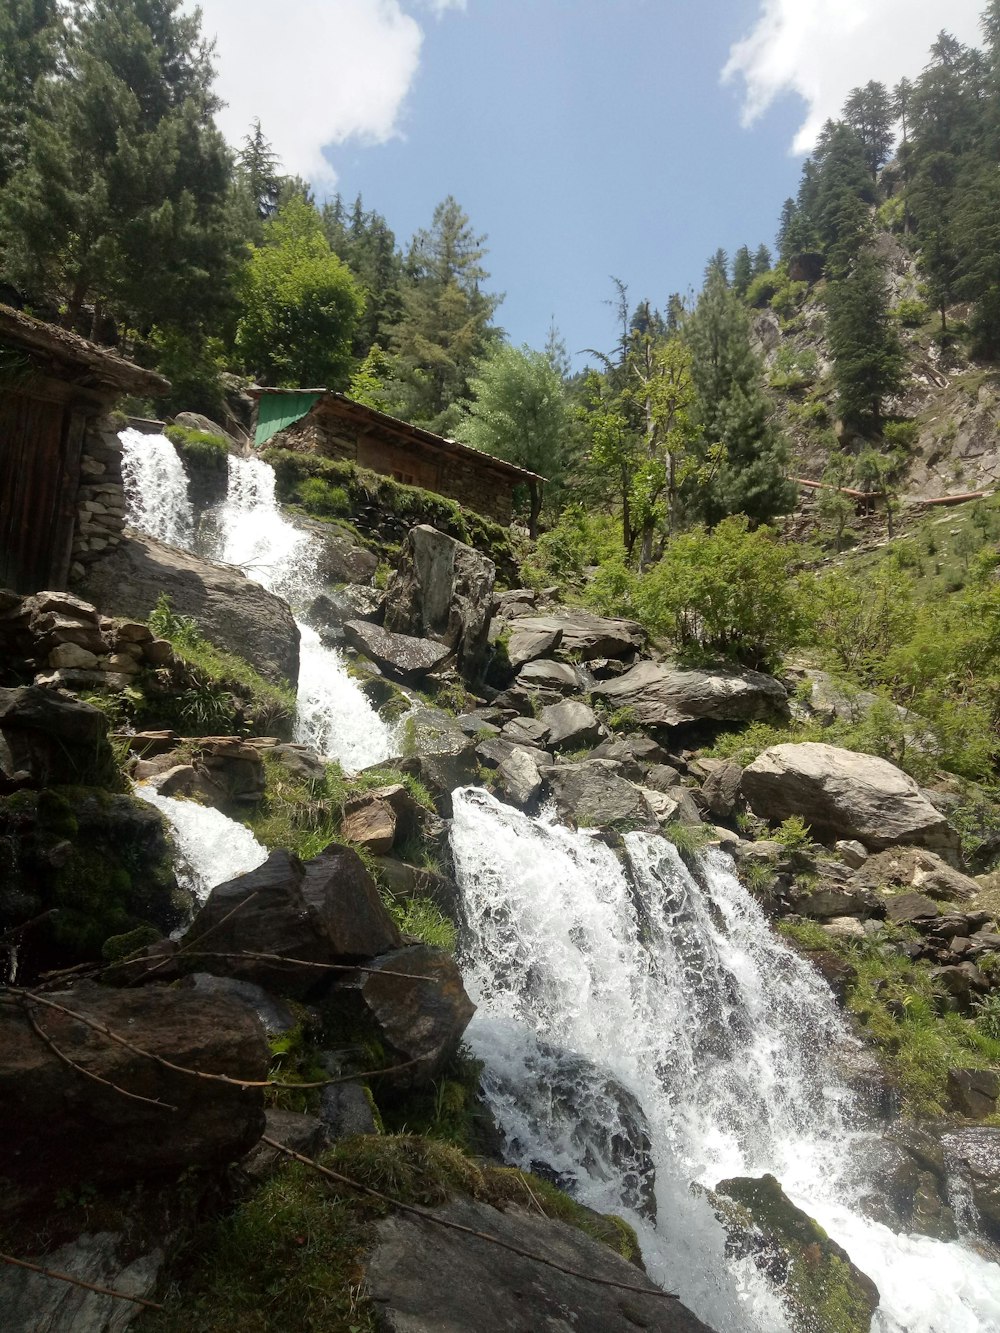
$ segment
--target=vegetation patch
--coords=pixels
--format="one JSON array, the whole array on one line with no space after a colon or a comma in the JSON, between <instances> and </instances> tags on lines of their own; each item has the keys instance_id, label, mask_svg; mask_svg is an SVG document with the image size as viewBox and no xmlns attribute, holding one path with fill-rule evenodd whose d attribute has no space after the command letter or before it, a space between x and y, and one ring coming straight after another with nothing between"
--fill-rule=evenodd
<instances>
[{"instance_id":1,"label":"vegetation patch","mask_svg":"<svg viewBox=\"0 0 1000 1333\"><path fill-rule=\"evenodd\" d=\"M167 438L172 442L186 467L221 472L226 472L228 468L229 444L222 436L175 424L168 424L164 432Z\"/></svg>"}]
</instances>

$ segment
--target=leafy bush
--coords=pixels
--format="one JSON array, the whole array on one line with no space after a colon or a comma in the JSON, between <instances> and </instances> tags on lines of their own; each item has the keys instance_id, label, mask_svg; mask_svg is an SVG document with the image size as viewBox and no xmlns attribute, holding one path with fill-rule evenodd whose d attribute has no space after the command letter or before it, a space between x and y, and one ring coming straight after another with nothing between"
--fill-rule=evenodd
<instances>
[{"instance_id":1,"label":"leafy bush","mask_svg":"<svg viewBox=\"0 0 1000 1333\"><path fill-rule=\"evenodd\" d=\"M759 275L753 279L748 287L744 297L746 304L755 309L762 309L769 304L782 285L785 280L780 272L772 270Z\"/></svg>"},{"instance_id":2,"label":"leafy bush","mask_svg":"<svg viewBox=\"0 0 1000 1333\"><path fill-rule=\"evenodd\" d=\"M599 574L608 564L622 563L620 538L614 524L603 514L590 510L579 504L571 504L564 509L556 525L538 538L533 559L524 563L523 570L526 580L534 586L580 582L587 567L599 566Z\"/></svg>"},{"instance_id":3,"label":"leafy bush","mask_svg":"<svg viewBox=\"0 0 1000 1333\"><path fill-rule=\"evenodd\" d=\"M770 376L771 388L787 391L798 390L814 383L818 373L818 359L814 349L799 349L786 345L779 348Z\"/></svg>"},{"instance_id":4,"label":"leafy bush","mask_svg":"<svg viewBox=\"0 0 1000 1333\"><path fill-rule=\"evenodd\" d=\"M773 840L779 842L791 852L802 851L809 847L812 843L811 830L801 816L793 815L784 820L772 834Z\"/></svg>"},{"instance_id":5,"label":"leafy bush","mask_svg":"<svg viewBox=\"0 0 1000 1333\"><path fill-rule=\"evenodd\" d=\"M915 421L907 420L905 421L887 421L883 426L882 432L885 443L895 449L910 451L917 442L919 435L919 424Z\"/></svg>"},{"instance_id":6,"label":"leafy bush","mask_svg":"<svg viewBox=\"0 0 1000 1333\"><path fill-rule=\"evenodd\" d=\"M928 320L930 312L927 306L923 301L916 299L903 299L898 303L893 312L894 317L901 326L908 328L916 328L921 326Z\"/></svg>"},{"instance_id":7,"label":"leafy bush","mask_svg":"<svg viewBox=\"0 0 1000 1333\"><path fill-rule=\"evenodd\" d=\"M801 281L794 282L786 280L777 289L770 298L769 304L782 320L790 320L798 310L808 290L808 283Z\"/></svg>"}]
</instances>

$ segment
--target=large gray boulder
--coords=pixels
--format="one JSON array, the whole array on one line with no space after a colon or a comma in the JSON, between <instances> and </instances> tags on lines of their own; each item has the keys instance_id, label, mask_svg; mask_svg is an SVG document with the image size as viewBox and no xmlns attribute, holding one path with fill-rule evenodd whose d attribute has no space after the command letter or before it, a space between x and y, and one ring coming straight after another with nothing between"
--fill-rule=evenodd
<instances>
[{"instance_id":1,"label":"large gray boulder","mask_svg":"<svg viewBox=\"0 0 1000 1333\"><path fill-rule=\"evenodd\" d=\"M981 1126L971 1126L943 1136L942 1144L949 1158L961 1164L961 1172L969 1186L982 1229L995 1243L1000 1244L1000 1128Z\"/></svg>"},{"instance_id":2,"label":"large gray boulder","mask_svg":"<svg viewBox=\"0 0 1000 1333\"><path fill-rule=\"evenodd\" d=\"M448 649L439 643L388 630L363 620L349 620L342 625L345 640L361 654L381 667L390 675L403 682L417 682L441 665L449 655Z\"/></svg>"},{"instance_id":3,"label":"large gray boulder","mask_svg":"<svg viewBox=\"0 0 1000 1333\"><path fill-rule=\"evenodd\" d=\"M367 1266L368 1285L383 1333L439 1333L475 1329L477 1333L534 1333L572 1329L574 1333L635 1333L638 1328L660 1333L712 1333L676 1299L665 1298L646 1275L607 1246L565 1223L508 1205L502 1212L485 1203L458 1197L436 1210L438 1217L468 1230L447 1229L410 1214L393 1214L377 1224L378 1241ZM499 1238L508 1249L475 1238L475 1231ZM542 1255L550 1264L524 1257L525 1253ZM584 1275L600 1278L604 1285L589 1281Z\"/></svg>"},{"instance_id":4,"label":"large gray boulder","mask_svg":"<svg viewBox=\"0 0 1000 1333\"><path fill-rule=\"evenodd\" d=\"M542 709L539 720L548 730L547 746L555 750L572 750L582 748L600 741L607 733L599 718L589 706L578 700L568 700Z\"/></svg>"},{"instance_id":5,"label":"large gray boulder","mask_svg":"<svg viewBox=\"0 0 1000 1333\"><path fill-rule=\"evenodd\" d=\"M561 818L571 821L579 827L598 827L615 826L642 827L656 832L659 822L644 793L630 782L618 775L616 763L605 760L587 760L579 763L557 765L541 769L541 775L549 790Z\"/></svg>"},{"instance_id":6,"label":"large gray boulder","mask_svg":"<svg viewBox=\"0 0 1000 1333\"><path fill-rule=\"evenodd\" d=\"M263 1089L250 1086L267 1078L269 1052L263 1029L251 1008L234 1000L153 984L138 990L117 990L83 982L70 991L47 994L46 1003L0 1005L0 1102L5 1117L0 1159L0 1208L5 1212L31 1200L86 1183L94 1185L125 1183L200 1166L217 1167L244 1154L258 1139L264 1127ZM197 1078L169 1066L230 1076L232 1083ZM130 1045L107 1039L93 1023L121 1035ZM88 1024L66 1013L65 1008L88 1018ZM33 1029L32 1020L49 1039L49 1043Z\"/></svg>"},{"instance_id":7,"label":"large gray boulder","mask_svg":"<svg viewBox=\"0 0 1000 1333\"><path fill-rule=\"evenodd\" d=\"M32 686L0 689L0 794L22 788L74 784L104 784L116 770L107 735L107 717L101 710L71 696Z\"/></svg>"},{"instance_id":8,"label":"large gray boulder","mask_svg":"<svg viewBox=\"0 0 1000 1333\"><path fill-rule=\"evenodd\" d=\"M586 611L561 608L547 615L518 616L508 621L512 644L524 634L560 636L558 642L562 652L568 656L577 656L585 662L600 658L620 658L642 649L647 641L646 633L638 623L630 620L605 618Z\"/></svg>"},{"instance_id":9,"label":"large gray boulder","mask_svg":"<svg viewBox=\"0 0 1000 1333\"><path fill-rule=\"evenodd\" d=\"M818 840L857 839L870 849L882 849L901 842L947 849L958 848L958 836L941 813L929 801L914 780L886 760L824 744L809 742L774 746L764 752L744 770L740 790L755 814L776 823L794 815L802 816Z\"/></svg>"},{"instance_id":10,"label":"large gray boulder","mask_svg":"<svg viewBox=\"0 0 1000 1333\"><path fill-rule=\"evenodd\" d=\"M472 548L425 524L412 528L403 544L398 569L386 591L385 627L395 633L431 639L455 653L458 669L467 679L475 679L485 666L496 570L493 562Z\"/></svg>"},{"instance_id":11,"label":"large gray boulder","mask_svg":"<svg viewBox=\"0 0 1000 1333\"><path fill-rule=\"evenodd\" d=\"M431 790L437 799L442 813L451 815L451 791L475 781L478 767L475 740L466 734L457 720L442 710L431 707L412 708L406 715L403 730L404 737L403 746L405 766L416 774Z\"/></svg>"},{"instance_id":12,"label":"large gray boulder","mask_svg":"<svg viewBox=\"0 0 1000 1333\"><path fill-rule=\"evenodd\" d=\"M121 545L91 565L77 590L108 615L147 620L161 594L166 593L176 614L193 617L203 635L218 647L245 659L269 682L297 684L299 664L299 632L287 603L250 579L237 567L215 564L130 530Z\"/></svg>"},{"instance_id":13,"label":"large gray boulder","mask_svg":"<svg viewBox=\"0 0 1000 1333\"><path fill-rule=\"evenodd\" d=\"M703 719L725 721L763 718L783 709L787 702L787 693L778 680L763 673L732 668L686 669L645 660L616 679L598 685L593 692L607 699L613 707L629 707L641 724L656 727L672 727Z\"/></svg>"}]
</instances>

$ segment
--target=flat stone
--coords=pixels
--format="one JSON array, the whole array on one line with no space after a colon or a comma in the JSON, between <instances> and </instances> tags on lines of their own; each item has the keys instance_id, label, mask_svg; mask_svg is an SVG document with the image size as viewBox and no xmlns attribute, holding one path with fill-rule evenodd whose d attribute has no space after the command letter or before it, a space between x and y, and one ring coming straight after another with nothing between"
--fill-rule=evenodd
<instances>
[{"instance_id":1,"label":"flat stone","mask_svg":"<svg viewBox=\"0 0 1000 1333\"><path fill-rule=\"evenodd\" d=\"M897 894L887 895L885 899L887 918L897 925L906 924L928 918L936 918L941 914L936 902L922 894L909 892Z\"/></svg>"},{"instance_id":2,"label":"flat stone","mask_svg":"<svg viewBox=\"0 0 1000 1333\"><path fill-rule=\"evenodd\" d=\"M582 673L571 664L546 660L536 660L528 663L519 670L516 682L518 688L529 690L552 690L561 693L569 693L582 690L586 683Z\"/></svg>"},{"instance_id":3,"label":"flat stone","mask_svg":"<svg viewBox=\"0 0 1000 1333\"><path fill-rule=\"evenodd\" d=\"M638 787L619 776L613 762L605 760L588 760L578 763L557 765L542 770L541 775L549 789L561 817L572 821L579 827L627 826L655 830L659 827L656 816L644 794Z\"/></svg>"},{"instance_id":4,"label":"flat stone","mask_svg":"<svg viewBox=\"0 0 1000 1333\"><path fill-rule=\"evenodd\" d=\"M419 680L441 665L449 656L451 650L443 644L392 632L366 621L352 620L344 623L343 630L346 641L360 653L376 663L394 677L409 682Z\"/></svg>"},{"instance_id":5,"label":"flat stone","mask_svg":"<svg viewBox=\"0 0 1000 1333\"><path fill-rule=\"evenodd\" d=\"M98 657L92 652L72 642L65 642L58 644L48 655L48 665L54 669L75 669L92 670L98 668Z\"/></svg>"},{"instance_id":6,"label":"flat stone","mask_svg":"<svg viewBox=\"0 0 1000 1333\"><path fill-rule=\"evenodd\" d=\"M638 623L628 620L607 618L583 611L561 609L549 615L516 617L510 620L509 625L512 635L529 632L554 634L561 631L560 647L565 654L577 654L582 661L589 661L595 658L618 658L642 649L646 641L646 633Z\"/></svg>"},{"instance_id":7,"label":"flat stone","mask_svg":"<svg viewBox=\"0 0 1000 1333\"><path fill-rule=\"evenodd\" d=\"M746 720L766 717L784 709L787 703L787 691L776 679L763 673L736 669L693 670L644 660L617 679L597 685L594 692L618 707L629 707L643 726L674 727L701 719L722 720Z\"/></svg>"},{"instance_id":8,"label":"flat stone","mask_svg":"<svg viewBox=\"0 0 1000 1333\"><path fill-rule=\"evenodd\" d=\"M516 745L525 745L536 748L545 748L549 737L549 727L539 719L519 717L506 724L501 730L500 739Z\"/></svg>"},{"instance_id":9,"label":"flat stone","mask_svg":"<svg viewBox=\"0 0 1000 1333\"><path fill-rule=\"evenodd\" d=\"M548 730L547 746L555 750L580 748L600 740L605 733L605 729L592 709L585 704L575 701L568 701L543 708L538 721Z\"/></svg>"},{"instance_id":10,"label":"flat stone","mask_svg":"<svg viewBox=\"0 0 1000 1333\"><path fill-rule=\"evenodd\" d=\"M546 658L558 649L562 639L562 628L518 630L512 633L507 646L507 655L511 668L518 671L527 664L539 658Z\"/></svg>"}]
</instances>

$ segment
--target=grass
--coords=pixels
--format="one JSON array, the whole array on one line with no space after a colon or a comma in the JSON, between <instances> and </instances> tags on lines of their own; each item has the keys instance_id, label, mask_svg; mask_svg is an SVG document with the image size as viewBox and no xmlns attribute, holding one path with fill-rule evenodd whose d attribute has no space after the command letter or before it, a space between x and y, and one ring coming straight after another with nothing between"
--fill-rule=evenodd
<instances>
[{"instance_id":1,"label":"grass","mask_svg":"<svg viewBox=\"0 0 1000 1333\"><path fill-rule=\"evenodd\" d=\"M283 1168L226 1216L205 1222L191 1237L166 1294L166 1311L144 1315L143 1327L157 1333L285 1333L368 1333L376 1327L374 1310L366 1290L363 1258L376 1240L375 1223L391 1211L389 1204L325 1180L305 1166L294 1164ZM536 1208L587 1233L631 1259L639 1252L634 1232L620 1219L597 1217L546 1182L517 1170L480 1166L455 1147L433 1139L411 1135L360 1136L342 1142L321 1157L322 1164L366 1186L411 1204L434 1208L458 1193L501 1208L512 1202Z\"/></svg>"},{"instance_id":2,"label":"grass","mask_svg":"<svg viewBox=\"0 0 1000 1333\"><path fill-rule=\"evenodd\" d=\"M174 424L167 426L164 433L177 449L183 460L188 465L222 472L227 471L229 448L226 440L217 435Z\"/></svg>"},{"instance_id":3,"label":"grass","mask_svg":"<svg viewBox=\"0 0 1000 1333\"><path fill-rule=\"evenodd\" d=\"M432 900L420 897L401 899L383 893L383 902L402 933L415 936L425 944L453 953L457 945L458 932L454 922L443 913Z\"/></svg>"}]
</instances>

